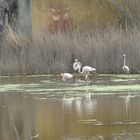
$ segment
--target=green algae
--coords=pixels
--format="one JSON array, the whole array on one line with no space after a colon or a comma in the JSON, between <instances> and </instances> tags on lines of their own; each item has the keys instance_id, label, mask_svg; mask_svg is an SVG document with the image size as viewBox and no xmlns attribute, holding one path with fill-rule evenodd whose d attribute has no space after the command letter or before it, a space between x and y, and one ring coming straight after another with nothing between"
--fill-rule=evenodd
<instances>
[{"instance_id":1,"label":"green algae","mask_svg":"<svg viewBox=\"0 0 140 140\"><path fill-rule=\"evenodd\" d=\"M93 81L93 85L91 85L83 80L80 80L68 82L64 82L55 75L34 76L27 76L24 80L21 76L22 80L20 82L20 78L18 75L18 81L16 76L10 80L9 81L10 77L1 77L0 92L21 92L25 94L44 94L51 97L54 96L69 96L67 97L71 96L76 97L84 94L88 92L90 92L93 94L99 93L106 94L110 93L111 94L116 93L118 94L124 92L129 93L127 92L131 93L135 92L140 93L140 75L125 75L101 74L102 75L98 75L97 79ZM2 82L2 79L4 79L4 82Z\"/></svg>"}]
</instances>

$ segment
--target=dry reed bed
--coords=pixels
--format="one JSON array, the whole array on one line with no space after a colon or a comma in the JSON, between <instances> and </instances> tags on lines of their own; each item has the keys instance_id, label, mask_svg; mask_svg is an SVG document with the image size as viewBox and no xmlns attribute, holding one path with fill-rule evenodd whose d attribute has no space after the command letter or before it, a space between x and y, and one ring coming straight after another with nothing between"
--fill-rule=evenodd
<instances>
[{"instance_id":1,"label":"dry reed bed","mask_svg":"<svg viewBox=\"0 0 140 140\"><path fill-rule=\"evenodd\" d=\"M140 54L140 32L137 28L133 29L129 29L124 32L120 29L110 27L103 31L98 29L90 32L79 31L77 30L70 33L58 33L54 35L50 34L41 35L33 39L30 39L22 35L22 33L16 33L8 29L7 34L6 32L0 50L0 71L1 75L27 74L42 74L66 72L72 72L72 64L75 58L77 58L85 65L89 65L97 68L97 72L102 73L122 73L121 68L123 64L123 54L126 53L127 59L127 65L129 66L132 73L139 73L140 69L140 58L139 60Z\"/></svg>"}]
</instances>

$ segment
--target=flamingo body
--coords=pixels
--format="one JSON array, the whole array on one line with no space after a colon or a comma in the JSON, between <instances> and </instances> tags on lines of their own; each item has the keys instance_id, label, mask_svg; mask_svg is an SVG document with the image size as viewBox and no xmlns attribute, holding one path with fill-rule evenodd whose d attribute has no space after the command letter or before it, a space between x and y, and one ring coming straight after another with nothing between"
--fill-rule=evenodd
<instances>
[{"instance_id":1,"label":"flamingo body","mask_svg":"<svg viewBox=\"0 0 140 140\"><path fill-rule=\"evenodd\" d=\"M89 73L94 72L96 72L96 69L92 67L88 66L84 66L80 72L81 67L79 67L78 71L79 69L79 73L84 74L85 74L85 80L88 81L88 79Z\"/></svg>"},{"instance_id":2,"label":"flamingo body","mask_svg":"<svg viewBox=\"0 0 140 140\"><path fill-rule=\"evenodd\" d=\"M74 78L72 74L68 73L61 73L61 77L63 81L69 80Z\"/></svg>"},{"instance_id":3,"label":"flamingo body","mask_svg":"<svg viewBox=\"0 0 140 140\"><path fill-rule=\"evenodd\" d=\"M79 59L75 59L75 61L73 65L73 69L74 71L78 71L80 66L81 68L82 66L82 64L77 60Z\"/></svg>"},{"instance_id":4,"label":"flamingo body","mask_svg":"<svg viewBox=\"0 0 140 140\"><path fill-rule=\"evenodd\" d=\"M128 66L126 66L126 55L124 53L123 57L124 57L122 69L124 73L129 73L129 71L130 71Z\"/></svg>"},{"instance_id":5,"label":"flamingo body","mask_svg":"<svg viewBox=\"0 0 140 140\"><path fill-rule=\"evenodd\" d=\"M84 66L82 69L82 73L86 73L84 74L92 72L96 72L96 69L92 67L88 66Z\"/></svg>"},{"instance_id":6,"label":"flamingo body","mask_svg":"<svg viewBox=\"0 0 140 140\"><path fill-rule=\"evenodd\" d=\"M85 74L85 79L87 82L88 78L90 72L96 72L96 69L92 67L88 66L83 66L82 68L82 64L77 60L79 59L75 59L75 61L73 65L73 69L76 71L77 71L81 74Z\"/></svg>"},{"instance_id":7,"label":"flamingo body","mask_svg":"<svg viewBox=\"0 0 140 140\"><path fill-rule=\"evenodd\" d=\"M129 73L129 71L130 71L128 66L123 66L122 69L124 73Z\"/></svg>"}]
</instances>

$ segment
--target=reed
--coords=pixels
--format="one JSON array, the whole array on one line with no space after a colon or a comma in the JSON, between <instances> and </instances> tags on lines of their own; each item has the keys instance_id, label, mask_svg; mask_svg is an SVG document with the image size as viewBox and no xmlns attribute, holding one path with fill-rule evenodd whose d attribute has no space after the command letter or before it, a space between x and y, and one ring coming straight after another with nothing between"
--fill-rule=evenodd
<instances>
[{"instance_id":1,"label":"reed","mask_svg":"<svg viewBox=\"0 0 140 140\"><path fill-rule=\"evenodd\" d=\"M42 74L66 72L67 71L72 72L72 64L74 59L77 58L85 65L89 65L95 67L99 73L121 73L121 67L123 64L123 54L125 53L127 57L127 65L129 66L132 73L139 73L140 66L139 65L139 59L140 51L139 46L140 42L139 38L140 36L140 32L137 28L129 29L125 32L120 29L112 28L111 27L103 31L95 30L89 33L87 32L76 30L70 33L64 33L60 32L54 35L48 33L44 35L40 35L37 39L28 39L24 36L22 34L16 33L10 30L8 32L3 40L2 46L0 48L0 69L1 75L29 74Z\"/></svg>"}]
</instances>

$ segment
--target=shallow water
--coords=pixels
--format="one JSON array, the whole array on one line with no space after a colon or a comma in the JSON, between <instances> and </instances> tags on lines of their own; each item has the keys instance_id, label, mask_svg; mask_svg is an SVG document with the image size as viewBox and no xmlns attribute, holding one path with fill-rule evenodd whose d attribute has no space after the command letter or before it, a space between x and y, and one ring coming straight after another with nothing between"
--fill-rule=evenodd
<instances>
[{"instance_id":1,"label":"shallow water","mask_svg":"<svg viewBox=\"0 0 140 140\"><path fill-rule=\"evenodd\" d=\"M33 76L1 77L0 82L0 139L5 140L22 140L32 139L41 140L102 140L140 140L140 79L140 75L100 75L91 77L93 84L91 85L85 82L82 77L77 77L76 81L62 82L58 75L48 75L50 76L43 75L38 76Z\"/></svg>"}]
</instances>

